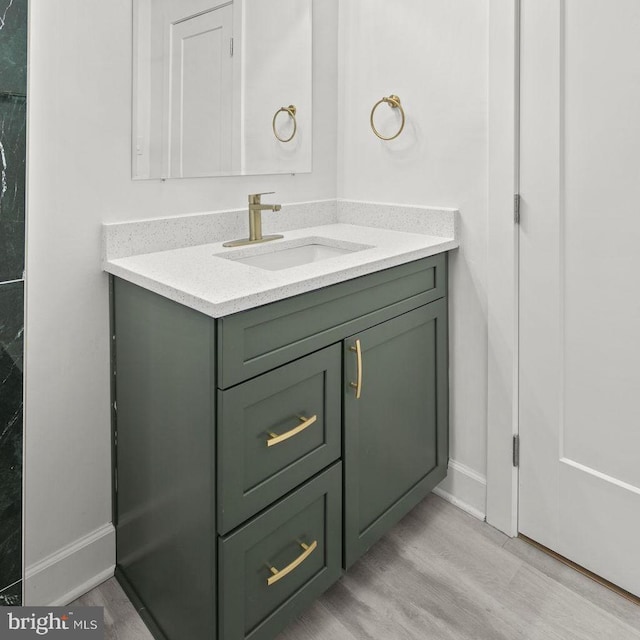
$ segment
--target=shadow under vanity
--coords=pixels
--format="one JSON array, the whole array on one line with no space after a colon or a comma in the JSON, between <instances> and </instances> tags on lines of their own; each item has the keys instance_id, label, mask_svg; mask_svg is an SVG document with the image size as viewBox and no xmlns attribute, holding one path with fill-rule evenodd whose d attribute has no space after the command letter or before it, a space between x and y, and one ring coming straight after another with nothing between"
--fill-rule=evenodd
<instances>
[{"instance_id":1,"label":"shadow under vanity","mask_svg":"<svg viewBox=\"0 0 640 640\"><path fill-rule=\"evenodd\" d=\"M171 640L271 639L328 587L446 476L448 457L447 258L442 253L216 319L117 277L112 277L115 480L117 543L117 577L156 637Z\"/></svg>"}]
</instances>

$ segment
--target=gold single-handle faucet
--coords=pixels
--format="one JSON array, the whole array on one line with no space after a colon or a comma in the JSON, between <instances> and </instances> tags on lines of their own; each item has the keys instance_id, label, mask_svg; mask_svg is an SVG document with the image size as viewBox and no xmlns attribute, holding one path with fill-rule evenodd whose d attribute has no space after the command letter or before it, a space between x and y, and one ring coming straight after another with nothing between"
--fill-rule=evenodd
<instances>
[{"instance_id":1,"label":"gold single-handle faucet","mask_svg":"<svg viewBox=\"0 0 640 640\"><path fill-rule=\"evenodd\" d=\"M283 238L283 235L272 235L262 236L262 224L261 215L262 211L267 210L276 212L281 210L281 205L277 204L261 204L261 196L266 195L270 195L276 192L266 192L264 193L252 194L248 196L249 224L249 238L245 238L224 243L223 247L235 247L261 243Z\"/></svg>"}]
</instances>

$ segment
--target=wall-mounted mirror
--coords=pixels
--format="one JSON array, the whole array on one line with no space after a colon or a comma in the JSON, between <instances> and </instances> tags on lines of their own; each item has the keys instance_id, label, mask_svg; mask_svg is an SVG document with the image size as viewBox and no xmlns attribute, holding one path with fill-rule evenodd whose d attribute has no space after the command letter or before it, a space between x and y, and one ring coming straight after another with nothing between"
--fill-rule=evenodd
<instances>
[{"instance_id":1,"label":"wall-mounted mirror","mask_svg":"<svg viewBox=\"0 0 640 640\"><path fill-rule=\"evenodd\" d=\"M134 82L132 153L133 178L146 179L310 172L312 157L312 0L134 0L133 76Z\"/></svg>"}]
</instances>

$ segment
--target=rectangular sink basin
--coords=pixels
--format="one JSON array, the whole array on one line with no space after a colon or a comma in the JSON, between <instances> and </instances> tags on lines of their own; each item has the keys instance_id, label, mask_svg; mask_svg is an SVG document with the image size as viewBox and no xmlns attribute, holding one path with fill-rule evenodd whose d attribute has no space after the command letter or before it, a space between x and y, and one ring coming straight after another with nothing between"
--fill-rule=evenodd
<instances>
[{"instance_id":1,"label":"rectangular sink basin","mask_svg":"<svg viewBox=\"0 0 640 640\"><path fill-rule=\"evenodd\" d=\"M215 256L235 261L250 266L273 271L281 270L317 262L371 248L370 246L344 242L332 241L328 239L308 238L309 239L279 243L275 245L262 245L237 251L227 254L222 253Z\"/></svg>"}]
</instances>

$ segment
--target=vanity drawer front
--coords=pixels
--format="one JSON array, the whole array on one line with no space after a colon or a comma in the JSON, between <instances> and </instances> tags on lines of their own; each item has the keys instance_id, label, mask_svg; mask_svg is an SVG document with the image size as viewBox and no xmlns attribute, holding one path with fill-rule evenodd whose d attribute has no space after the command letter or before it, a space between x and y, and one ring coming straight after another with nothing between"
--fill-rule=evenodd
<instances>
[{"instance_id":1,"label":"vanity drawer front","mask_svg":"<svg viewBox=\"0 0 640 640\"><path fill-rule=\"evenodd\" d=\"M342 544L342 463L337 463L271 508L228 537L219 539L219 549L220 637L226 640L271 640L290 621L307 607L341 576Z\"/></svg>"},{"instance_id":2,"label":"vanity drawer front","mask_svg":"<svg viewBox=\"0 0 640 640\"><path fill-rule=\"evenodd\" d=\"M230 389L218 392L218 529L221 534L226 533L278 499L339 458L341 454L341 347L336 344Z\"/></svg>"},{"instance_id":3,"label":"vanity drawer front","mask_svg":"<svg viewBox=\"0 0 640 640\"><path fill-rule=\"evenodd\" d=\"M333 343L357 332L445 296L446 292L446 255L439 255L416 261L226 317L220 320L218 325L219 373L219 387L226 388Z\"/></svg>"}]
</instances>

